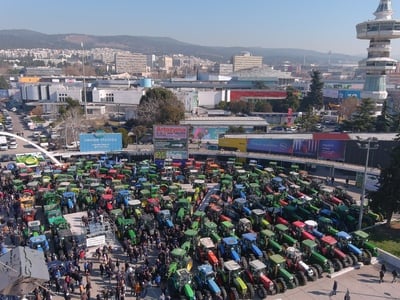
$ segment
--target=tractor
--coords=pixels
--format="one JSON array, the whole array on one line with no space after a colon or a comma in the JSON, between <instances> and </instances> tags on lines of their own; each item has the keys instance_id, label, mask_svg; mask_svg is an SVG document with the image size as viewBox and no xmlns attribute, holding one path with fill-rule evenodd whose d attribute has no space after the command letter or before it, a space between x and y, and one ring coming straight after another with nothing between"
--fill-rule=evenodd
<instances>
[{"instance_id":1,"label":"tractor","mask_svg":"<svg viewBox=\"0 0 400 300\"><path fill-rule=\"evenodd\" d=\"M268 252L273 254L282 252L283 248L276 240L276 237L274 232L268 229L263 229L265 230L260 231L258 235L258 243L261 247L263 250L267 250Z\"/></svg>"},{"instance_id":2,"label":"tractor","mask_svg":"<svg viewBox=\"0 0 400 300\"><path fill-rule=\"evenodd\" d=\"M128 190L119 190L116 195L116 202L118 207L121 207L122 205L126 208L127 207L129 202L131 199L131 192Z\"/></svg>"},{"instance_id":3,"label":"tractor","mask_svg":"<svg viewBox=\"0 0 400 300\"><path fill-rule=\"evenodd\" d=\"M219 262L217 256L216 257L217 252L217 248L213 241L210 237L202 237L204 238L200 238L195 254L196 260L202 263L203 263L207 261L213 266L217 266Z\"/></svg>"},{"instance_id":4,"label":"tractor","mask_svg":"<svg viewBox=\"0 0 400 300\"><path fill-rule=\"evenodd\" d=\"M25 238L26 239L27 239L32 236L37 236L43 234L45 230L44 226L42 225L41 224L40 220L32 220L34 221L29 221L26 228L24 229L23 234Z\"/></svg>"},{"instance_id":5,"label":"tractor","mask_svg":"<svg viewBox=\"0 0 400 300\"><path fill-rule=\"evenodd\" d=\"M46 236L44 235L40 235L38 236L34 236L30 237L29 242L29 246L31 249L35 249L43 252L45 257L47 257L49 253L50 249L48 241Z\"/></svg>"},{"instance_id":6,"label":"tractor","mask_svg":"<svg viewBox=\"0 0 400 300\"><path fill-rule=\"evenodd\" d=\"M198 266L193 278L194 284L196 288L196 300L205 298L206 299L210 299L211 296L214 299L220 299L227 300L227 293L225 287L219 287L215 280L215 272L210 264L203 264Z\"/></svg>"},{"instance_id":7,"label":"tractor","mask_svg":"<svg viewBox=\"0 0 400 300\"><path fill-rule=\"evenodd\" d=\"M218 226L216 223L209 221L211 222L205 222L202 227L201 230L201 235L205 237L211 237L214 242L215 243L219 243L221 240L221 238L218 233Z\"/></svg>"},{"instance_id":8,"label":"tractor","mask_svg":"<svg viewBox=\"0 0 400 300\"><path fill-rule=\"evenodd\" d=\"M306 239L301 242L300 246L301 246L300 250L302 251L303 255L303 260L308 264L309 264L316 269L318 273L318 277L321 277L323 272L330 274L334 272L334 270L332 262L317 251L317 247L318 247L317 243L313 240Z\"/></svg>"},{"instance_id":9,"label":"tractor","mask_svg":"<svg viewBox=\"0 0 400 300\"><path fill-rule=\"evenodd\" d=\"M197 245L198 241L198 230L188 229L184 232L184 240L185 240L181 246L181 248L185 249L188 253L192 256L195 250L195 246Z\"/></svg>"},{"instance_id":10,"label":"tractor","mask_svg":"<svg viewBox=\"0 0 400 300\"><path fill-rule=\"evenodd\" d=\"M235 237L224 237L226 238L222 238L222 240L218 247L220 258L233 260L238 263L242 260L245 265L247 262L243 256L242 259L240 255L241 251L239 240Z\"/></svg>"},{"instance_id":11,"label":"tractor","mask_svg":"<svg viewBox=\"0 0 400 300\"><path fill-rule=\"evenodd\" d=\"M202 299L202 297L198 297L195 293L192 287L192 274L186 268L182 268L175 271L168 280L168 289L174 299L180 299L195 300Z\"/></svg>"},{"instance_id":12,"label":"tractor","mask_svg":"<svg viewBox=\"0 0 400 300\"><path fill-rule=\"evenodd\" d=\"M356 230L358 231L355 231L351 234L353 238L353 244L362 249L367 253L369 253L371 256L376 257L378 256L378 248L373 244L368 241L369 235L369 234L364 231L360 230Z\"/></svg>"},{"instance_id":13,"label":"tractor","mask_svg":"<svg viewBox=\"0 0 400 300\"><path fill-rule=\"evenodd\" d=\"M166 209L160 211L159 212L156 216L158 216L157 217L159 228L162 229L168 228L169 229L174 227L174 225L171 219L171 215L170 210Z\"/></svg>"},{"instance_id":14,"label":"tractor","mask_svg":"<svg viewBox=\"0 0 400 300\"><path fill-rule=\"evenodd\" d=\"M285 269L286 259L279 254L274 254L269 257L270 266L269 267L269 272L268 276L272 279L276 280L277 285L279 290L286 291L287 288L291 289L296 288L299 284L298 279L291 273Z\"/></svg>"},{"instance_id":15,"label":"tractor","mask_svg":"<svg viewBox=\"0 0 400 300\"><path fill-rule=\"evenodd\" d=\"M276 224L274 227L274 231L275 231L278 242L282 244L286 244L288 246L297 246L298 242L298 241L289 234L290 232L289 227L283 224Z\"/></svg>"},{"instance_id":16,"label":"tractor","mask_svg":"<svg viewBox=\"0 0 400 300\"><path fill-rule=\"evenodd\" d=\"M352 236L346 232L342 231L341 231L336 234L336 237L338 241L338 245L341 250L349 255L353 262L353 264L356 264L357 262L361 262L366 265L367 265L371 264L372 254L364 250L360 249L355 245L352 242Z\"/></svg>"},{"instance_id":17,"label":"tractor","mask_svg":"<svg viewBox=\"0 0 400 300\"><path fill-rule=\"evenodd\" d=\"M242 278L243 269L238 263L233 260L228 260L223 263L223 269L218 271L217 277L216 281L218 282L219 286L224 286L227 292L229 299L254 299L255 294L254 289L251 283L246 283Z\"/></svg>"},{"instance_id":18,"label":"tractor","mask_svg":"<svg viewBox=\"0 0 400 300\"><path fill-rule=\"evenodd\" d=\"M193 265L193 263L192 259L188 256L187 257L187 252L185 249L179 248L174 248L170 253L172 261L171 262L168 268L167 278L168 277L169 278L179 269L184 268L189 271L190 271Z\"/></svg>"},{"instance_id":19,"label":"tractor","mask_svg":"<svg viewBox=\"0 0 400 300\"><path fill-rule=\"evenodd\" d=\"M278 293L282 293L285 291L278 288L283 287L283 284L279 285L275 281L270 279L267 275L267 266L261 261L256 259L249 262L249 268L245 271L246 279L249 282L253 285L257 294L259 298L263 299L269 295L274 295Z\"/></svg>"},{"instance_id":20,"label":"tractor","mask_svg":"<svg viewBox=\"0 0 400 300\"><path fill-rule=\"evenodd\" d=\"M76 202L77 202L76 198L76 194L73 192L65 191L67 192L63 192L61 199L61 208L64 214L65 213L70 213L75 212L76 208Z\"/></svg>"},{"instance_id":21,"label":"tractor","mask_svg":"<svg viewBox=\"0 0 400 300\"><path fill-rule=\"evenodd\" d=\"M250 219L251 219L253 225L253 229L258 231L264 229L268 229L272 228L271 224L264 218L266 213L264 210L256 208L251 210L251 215Z\"/></svg>"},{"instance_id":22,"label":"tractor","mask_svg":"<svg viewBox=\"0 0 400 300\"><path fill-rule=\"evenodd\" d=\"M345 267L345 268L353 264L353 262L351 258L340 250L337 245L337 241L334 237L329 235L326 235L319 239L319 250L321 254L330 259L331 259L334 267L335 272L339 271Z\"/></svg>"},{"instance_id":23,"label":"tractor","mask_svg":"<svg viewBox=\"0 0 400 300\"><path fill-rule=\"evenodd\" d=\"M253 260L258 259L266 259L267 261L268 257L267 254L261 250L257 244L257 235L256 233L248 232L250 233L246 233L242 234L241 243L242 249L242 253Z\"/></svg>"},{"instance_id":24,"label":"tractor","mask_svg":"<svg viewBox=\"0 0 400 300\"><path fill-rule=\"evenodd\" d=\"M192 216L193 212L193 208L190 199L186 198L181 198L176 202L174 206L175 214L175 222L179 224L183 224L184 220L186 216Z\"/></svg>"},{"instance_id":25,"label":"tractor","mask_svg":"<svg viewBox=\"0 0 400 300\"><path fill-rule=\"evenodd\" d=\"M240 218L238 223L237 226L237 234L239 235L250 232L253 232L252 228L252 224L250 220L246 218Z\"/></svg>"},{"instance_id":26,"label":"tractor","mask_svg":"<svg viewBox=\"0 0 400 300\"><path fill-rule=\"evenodd\" d=\"M309 239L314 240L315 238L315 236L306 230L306 225L304 222L300 221L296 221L291 224L291 230L292 234L296 239L301 240Z\"/></svg>"},{"instance_id":27,"label":"tractor","mask_svg":"<svg viewBox=\"0 0 400 300\"><path fill-rule=\"evenodd\" d=\"M303 256L302 252L298 249L294 247L289 247L285 249L286 257L286 266L289 271L295 274L301 286L306 284L308 280L313 281L317 279L319 275L317 270L314 266L310 266L305 262L303 260Z\"/></svg>"}]
</instances>

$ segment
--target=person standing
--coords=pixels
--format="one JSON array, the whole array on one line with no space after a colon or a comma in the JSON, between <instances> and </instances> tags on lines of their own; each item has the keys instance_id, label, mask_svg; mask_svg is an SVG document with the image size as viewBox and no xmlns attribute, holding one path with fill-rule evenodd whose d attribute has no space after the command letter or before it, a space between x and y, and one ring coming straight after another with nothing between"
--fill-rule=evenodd
<instances>
[{"instance_id":1,"label":"person standing","mask_svg":"<svg viewBox=\"0 0 400 300\"><path fill-rule=\"evenodd\" d=\"M345 294L344 299L345 300L351 300L350 295L349 289L348 288Z\"/></svg>"},{"instance_id":2,"label":"person standing","mask_svg":"<svg viewBox=\"0 0 400 300\"><path fill-rule=\"evenodd\" d=\"M393 280L392 278L392 283L396 282L398 274L396 270L394 269L392 272Z\"/></svg>"},{"instance_id":3,"label":"person standing","mask_svg":"<svg viewBox=\"0 0 400 300\"><path fill-rule=\"evenodd\" d=\"M335 280L332 288L331 295L336 295L338 284L336 280Z\"/></svg>"},{"instance_id":4,"label":"person standing","mask_svg":"<svg viewBox=\"0 0 400 300\"><path fill-rule=\"evenodd\" d=\"M379 273L379 279L380 277L379 282L380 283L382 283L384 280L383 281L384 275L385 274L383 270L381 269Z\"/></svg>"}]
</instances>

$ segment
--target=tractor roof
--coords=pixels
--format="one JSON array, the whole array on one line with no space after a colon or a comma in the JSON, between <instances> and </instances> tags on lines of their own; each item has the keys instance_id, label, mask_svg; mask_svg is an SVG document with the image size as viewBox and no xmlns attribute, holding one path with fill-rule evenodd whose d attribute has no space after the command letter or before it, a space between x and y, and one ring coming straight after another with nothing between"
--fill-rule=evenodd
<instances>
[{"instance_id":1,"label":"tractor roof","mask_svg":"<svg viewBox=\"0 0 400 300\"><path fill-rule=\"evenodd\" d=\"M198 233L198 231L196 230L191 229L187 229L184 233L185 236L193 237L197 235Z\"/></svg>"},{"instance_id":2,"label":"tractor roof","mask_svg":"<svg viewBox=\"0 0 400 300\"><path fill-rule=\"evenodd\" d=\"M337 237L341 239L343 239L350 240L351 238L351 237L348 233L344 231L341 231L337 233Z\"/></svg>"},{"instance_id":3,"label":"tractor roof","mask_svg":"<svg viewBox=\"0 0 400 300\"><path fill-rule=\"evenodd\" d=\"M302 241L302 245L303 245L309 248L313 248L317 246L315 245L317 245L315 241L308 239L306 239Z\"/></svg>"},{"instance_id":4,"label":"tractor roof","mask_svg":"<svg viewBox=\"0 0 400 300\"><path fill-rule=\"evenodd\" d=\"M363 239L367 239L369 238L369 234L364 231L360 230L356 230L358 231L353 232L353 235Z\"/></svg>"},{"instance_id":5,"label":"tractor roof","mask_svg":"<svg viewBox=\"0 0 400 300\"><path fill-rule=\"evenodd\" d=\"M291 224L296 227L303 228L305 225L305 223L301 221L296 221Z\"/></svg>"},{"instance_id":6,"label":"tractor roof","mask_svg":"<svg viewBox=\"0 0 400 300\"><path fill-rule=\"evenodd\" d=\"M265 211L261 209L254 209L250 212L252 212L252 214L259 216L263 215L261 216L265 215Z\"/></svg>"},{"instance_id":7,"label":"tractor roof","mask_svg":"<svg viewBox=\"0 0 400 300\"><path fill-rule=\"evenodd\" d=\"M324 235L321 239L321 241L329 245L333 245L337 243L337 241L333 236L327 235L325 237Z\"/></svg>"},{"instance_id":8,"label":"tractor roof","mask_svg":"<svg viewBox=\"0 0 400 300\"><path fill-rule=\"evenodd\" d=\"M208 249L215 248L215 245L213 241L210 237L204 237L199 240L199 242L203 247Z\"/></svg>"},{"instance_id":9,"label":"tractor roof","mask_svg":"<svg viewBox=\"0 0 400 300\"><path fill-rule=\"evenodd\" d=\"M238 244L238 242L237 238L233 237L226 237L224 238L223 239L223 243L227 245L234 245Z\"/></svg>"},{"instance_id":10,"label":"tractor roof","mask_svg":"<svg viewBox=\"0 0 400 300\"><path fill-rule=\"evenodd\" d=\"M257 234L252 232L248 232L250 233L246 233L242 234L242 238L246 240L253 241L255 241L257 238Z\"/></svg>"},{"instance_id":11,"label":"tractor roof","mask_svg":"<svg viewBox=\"0 0 400 300\"><path fill-rule=\"evenodd\" d=\"M266 265L261 261L257 259L256 260L250 261L249 264L250 265L252 269L257 270L255 271L261 270L266 268Z\"/></svg>"},{"instance_id":12,"label":"tractor roof","mask_svg":"<svg viewBox=\"0 0 400 300\"><path fill-rule=\"evenodd\" d=\"M287 231L288 229L288 227L286 225L282 224L278 224L274 226L276 227L275 228L280 231Z\"/></svg>"},{"instance_id":13,"label":"tractor roof","mask_svg":"<svg viewBox=\"0 0 400 300\"><path fill-rule=\"evenodd\" d=\"M205 225L204 226L208 228L209 229L217 229L218 225L216 223L212 222L207 222L203 224Z\"/></svg>"},{"instance_id":14,"label":"tractor roof","mask_svg":"<svg viewBox=\"0 0 400 300\"><path fill-rule=\"evenodd\" d=\"M276 264L281 264L285 263L286 259L285 261L285 258L278 254L273 254L275 255L270 256L270 261L271 261Z\"/></svg>"},{"instance_id":15,"label":"tractor roof","mask_svg":"<svg viewBox=\"0 0 400 300\"><path fill-rule=\"evenodd\" d=\"M224 268L229 271L233 271L240 270L241 268L241 267L238 263L233 260L229 260L229 261L224 262Z\"/></svg>"},{"instance_id":16,"label":"tractor roof","mask_svg":"<svg viewBox=\"0 0 400 300\"><path fill-rule=\"evenodd\" d=\"M141 205L141 201L137 199L131 199L133 200L129 200L128 203L129 206L139 206Z\"/></svg>"},{"instance_id":17,"label":"tractor roof","mask_svg":"<svg viewBox=\"0 0 400 300\"><path fill-rule=\"evenodd\" d=\"M200 272L207 275L208 274L209 274L214 272L212 266L209 264L205 264L198 266L199 273Z\"/></svg>"},{"instance_id":18,"label":"tractor roof","mask_svg":"<svg viewBox=\"0 0 400 300\"><path fill-rule=\"evenodd\" d=\"M186 250L185 250L181 248L176 248L171 251L171 255L175 257L182 257L186 255Z\"/></svg>"}]
</instances>

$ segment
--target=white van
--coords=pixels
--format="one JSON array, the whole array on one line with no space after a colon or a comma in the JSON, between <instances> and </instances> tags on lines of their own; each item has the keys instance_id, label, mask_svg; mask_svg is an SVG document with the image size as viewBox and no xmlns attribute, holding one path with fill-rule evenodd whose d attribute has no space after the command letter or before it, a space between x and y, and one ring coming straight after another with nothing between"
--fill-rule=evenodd
<instances>
[{"instance_id":1,"label":"white van","mask_svg":"<svg viewBox=\"0 0 400 300\"><path fill-rule=\"evenodd\" d=\"M0 150L3 151L7 151L8 149L8 144L6 136L0 136Z\"/></svg>"}]
</instances>

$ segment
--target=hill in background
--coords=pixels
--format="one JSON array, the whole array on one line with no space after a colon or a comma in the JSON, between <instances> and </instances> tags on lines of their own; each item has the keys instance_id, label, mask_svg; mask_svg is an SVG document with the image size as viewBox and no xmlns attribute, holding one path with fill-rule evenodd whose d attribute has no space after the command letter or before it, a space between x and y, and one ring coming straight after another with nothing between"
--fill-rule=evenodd
<instances>
[{"instance_id":1,"label":"hill in background","mask_svg":"<svg viewBox=\"0 0 400 300\"><path fill-rule=\"evenodd\" d=\"M319 64L357 63L362 57L333 53L325 53L309 50L300 49L278 48L242 47L217 47L203 46L186 43L167 37L157 37L135 36L122 35L110 36L101 36L77 34L45 34L28 30L0 30L0 42L1 48L5 49L28 48L73 49L81 49L81 43L83 42L86 49L107 47L147 54L164 55L181 54L189 56L190 55L218 62L224 63L229 61L233 55L237 55L243 51L249 51L252 55L263 56L265 64L276 64L288 61L295 63Z\"/></svg>"}]
</instances>

